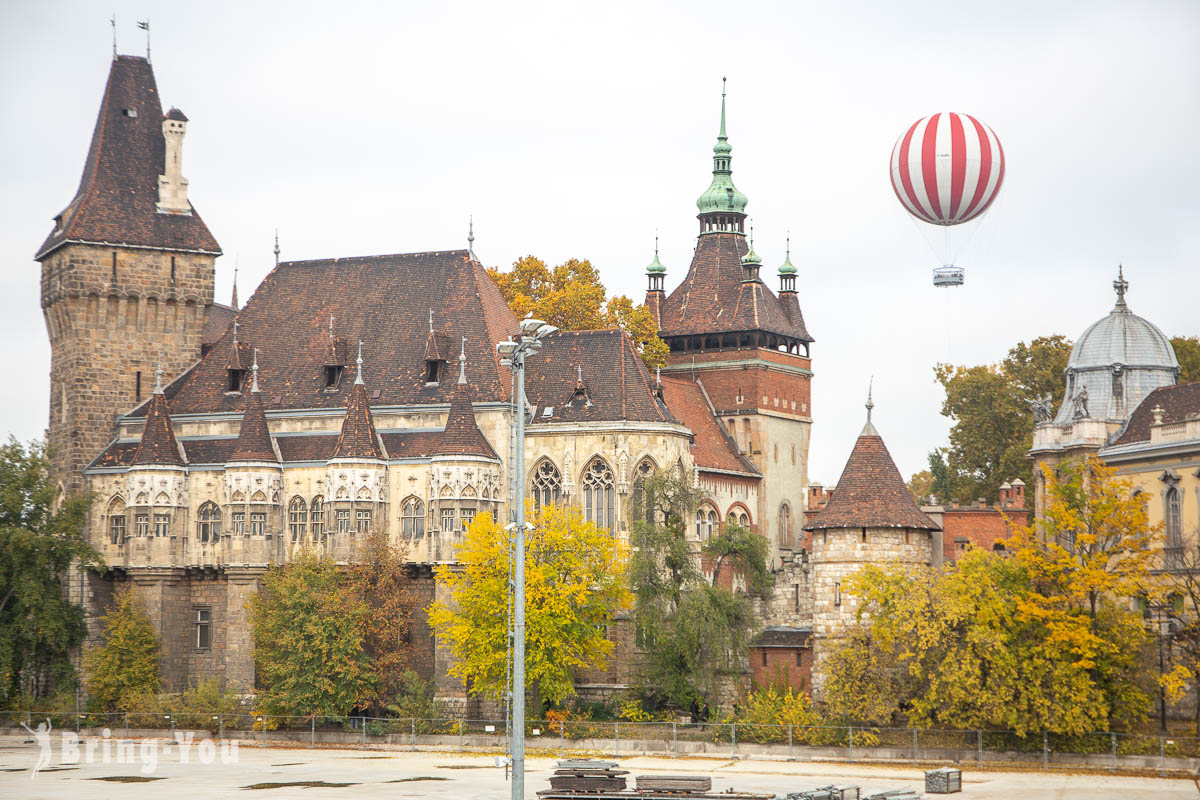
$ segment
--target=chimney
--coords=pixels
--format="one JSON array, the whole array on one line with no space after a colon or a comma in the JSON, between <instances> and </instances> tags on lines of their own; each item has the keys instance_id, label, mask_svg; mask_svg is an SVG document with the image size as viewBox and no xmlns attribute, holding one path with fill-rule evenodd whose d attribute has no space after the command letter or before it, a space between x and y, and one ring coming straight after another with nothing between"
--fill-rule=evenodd
<instances>
[{"instance_id":1,"label":"chimney","mask_svg":"<svg viewBox=\"0 0 1200 800\"><path fill-rule=\"evenodd\" d=\"M1025 509L1025 483L1018 478L1011 482L1011 504L1014 509Z\"/></svg>"},{"instance_id":2,"label":"chimney","mask_svg":"<svg viewBox=\"0 0 1200 800\"><path fill-rule=\"evenodd\" d=\"M1011 502L1012 494L1012 486L1007 482L1003 482L999 488L999 506L1003 508L1008 506Z\"/></svg>"},{"instance_id":3,"label":"chimney","mask_svg":"<svg viewBox=\"0 0 1200 800\"><path fill-rule=\"evenodd\" d=\"M822 485L818 483L809 484L808 491L808 501L807 506L809 511L817 511L822 509L828 503L828 494Z\"/></svg>"},{"instance_id":4,"label":"chimney","mask_svg":"<svg viewBox=\"0 0 1200 800\"><path fill-rule=\"evenodd\" d=\"M159 198L156 209L161 213L180 214L191 214L191 208L187 196L187 179L182 176L182 142L186 132L187 118L178 108L172 108L163 118L162 129L165 142L165 154L164 173L159 176Z\"/></svg>"},{"instance_id":5,"label":"chimney","mask_svg":"<svg viewBox=\"0 0 1200 800\"><path fill-rule=\"evenodd\" d=\"M980 509L987 509L987 503L986 498L981 497L976 499L976 507Z\"/></svg>"}]
</instances>

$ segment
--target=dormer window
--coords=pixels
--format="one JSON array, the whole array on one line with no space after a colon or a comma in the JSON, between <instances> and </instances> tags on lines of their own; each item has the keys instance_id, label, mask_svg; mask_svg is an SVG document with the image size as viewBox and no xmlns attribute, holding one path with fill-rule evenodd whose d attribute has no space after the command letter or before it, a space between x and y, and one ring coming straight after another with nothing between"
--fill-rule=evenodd
<instances>
[{"instance_id":1,"label":"dormer window","mask_svg":"<svg viewBox=\"0 0 1200 800\"><path fill-rule=\"evenodd\" d=\"M137 109L132 107L128 107L121 110L123 115L130 118L136 118L138 115Z\"/></svg>"},{"instance_id":2,"label":"dormer window","mask_svg":"<svg viewBox=\"0 0 1200 800\"><path fill-rule=\"evenodd\" d=\"M339 387L345 367L338 365L326 365L323 370L323 381L325 390L333 390Z\"/></svg>"},{"instance_id":3,"label":"dormer window","mask_svg":"<svg viewBox=\"0 0 1200 800\"><path fill-rule=\"evenodd\" d=\"M241 393L245 387L246 376L248 371L244 369L228 369L228 376L227 393Z\"/></svg>"},{"instance_id":4,"label":"dormer window","mask_svg":"<svg viewBox=\"0 0 1200 800\"><path fill-rule=\"evenodd\" d=\"M443 369L446 362L439 360L426 360L425 365L425 384L435 384L440 383L443 375Z\"/></svg>"}]
</instances>

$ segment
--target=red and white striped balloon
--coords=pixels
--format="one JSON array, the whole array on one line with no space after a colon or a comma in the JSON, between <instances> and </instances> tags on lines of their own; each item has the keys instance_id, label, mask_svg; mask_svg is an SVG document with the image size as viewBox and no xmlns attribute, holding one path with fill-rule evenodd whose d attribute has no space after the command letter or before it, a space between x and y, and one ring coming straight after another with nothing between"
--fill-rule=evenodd
<instances>
[{"instance_id":1,"label":"red and white striped balloon","mask_svg":"<svg viewBox=\"0 0 1200 800\"><path fill-rule=\"evenodd\" d=\"M920 220L933 224L947 226L964 223L981 215L995 199L1003 180L1005 167L1003 150L998 139L988 126L966 114L947 112L930 115L917 121L897 141L891 157L891 182L896 195L908 211Z\"/></svg>"}]
</instances>

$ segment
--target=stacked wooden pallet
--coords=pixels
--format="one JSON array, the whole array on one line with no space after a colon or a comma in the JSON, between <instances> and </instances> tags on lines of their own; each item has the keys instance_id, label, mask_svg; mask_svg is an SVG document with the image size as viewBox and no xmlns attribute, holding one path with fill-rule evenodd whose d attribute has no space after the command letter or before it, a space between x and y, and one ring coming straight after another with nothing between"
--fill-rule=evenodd
<instances>
[{"instance_id":1,"label":"stacked wooden pallet","mask_svg":"<svg viewBox=\"0 0 1200 800\"><path fill-rule=\"evenodd\" d=\"M635 790L625 790L627 771L617 769L618 763L608 761L581 759L559 761L554 774L550 779L551 788L537 792L540 800L775 800L772 794L741 793L731 790L718 793L713 792L711 778L706 776L665 776L657 775L637 776Z\"/></svg>"},{"instance_id":2,"label":"stacked wooden pallet","mask_svg":"<svg viewBox=\"0 0 1200 800\"><path fill-rule=\"evenodd\" d=\"M788 793L787 800L860 800L860 790L858 786L847 786L831 785L805 791Z\"/></svg>"},{"instance_id":3,"label":"stacked wooden pallet","mask_svg":"<svg viewBox=\"0 0 1200 800\"><path fill-rule=\"evenodd\" d=\"M558 762L554 775L549 779L552 792L582 793L619 792L625 790L628 771L615 769L619 765L614 762L586 759L574 759Z\"/></svg>"},{"instance_id":4,"label":"stacked wooden pallet","mask_svg":"<svg viewBox=\"0 0 1200 800\"><path fill-rule=\"evenodd\" d=\"M925 791L929 793L956 793L962 791L962 777L961 770L947 767L925 772Z\"/></svg>"},{"instance_id":5,"label":"stacked wooden pallet","mask_svg":"<svg viewBox=\"0 0 1200 800\"><path fill-rule=\"evenodd\" d=\"M638 792L700 793L710 792L712 788L712 781L710 777L702 776L643 775L636 777L636 788Z\"/></svg>"}]
</instances>

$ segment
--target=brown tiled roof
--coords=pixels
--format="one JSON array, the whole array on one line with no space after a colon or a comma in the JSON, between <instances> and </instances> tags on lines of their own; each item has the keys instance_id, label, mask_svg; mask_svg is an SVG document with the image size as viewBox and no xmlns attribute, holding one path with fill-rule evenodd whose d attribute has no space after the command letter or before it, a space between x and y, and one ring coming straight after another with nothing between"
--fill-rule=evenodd
<instances>
[{"instance_id":1,"label":"brown tiled roof","mask_svg":"<svg viewBox=\"0 0 1200 800\"><path fill-rule=\"evenodd\" d=\"M185 462L172 428L166 397L160 392L155 392L149 404L141 439L131 461L132 465L162 465L183 466Z\"/></svg>"},{"instance_id":2,"label":"brown tiled roof","mask_svg":"<svg viewBox=\"0 0 1200 800\"><path fill-rule=\"evenodd\" d=\"M762 281L745 281L741 258L748 250L745 237L734 233L708 233L700 235L691 265L683 282L666 298L661 311L661 336L748 331L761 331L778 334L808 342L814 341L806 329L797 299L780 300Z\"/></svg>"},{"instance_id":3,"label":"brown tiled roof","mask_svg":"<svg viewBox=\"0 0 1200 800\"><path fill-rule=\"evenodd\" d=\"M220 341L225 332L229 328L230 324L236 316L237 310L224 304L212 303L205 312L205 323L202 333L202 347L208 348Z\"/></svg>"},{"instance_id":4,"label":"brown tiled roof","mask_svg":"<svg viewBox=\"0 0 1200 800\"><path fill-rule=\"evenodd\" d=\"M279 461L273 446L261 399L261 393L252 391L247 400L237 442L229 458L229 462L262 461Z\"/></svg>"},{"instance_id":5,"label":"brown tiled roof","mask_svg":"<svg viewBox=\"0 0 1200 800\"><path fill-rule=\"evenodd\" d=\"M753 641L752 646L759 647L806 647L810 645L813 634L812 628L800 628L785 626L773 626L765 629L757 635Z\"/></svg>"},{"instance_id":6,"label":"brown tiled roof","mask_svg":"<svg viewBox=\"0 0 1200 800\"><path fill-rule=\"evenodd\" d=\"M1200 381L1158 388L1145 397L1135 410L1113 444L1118 445L1149 441L1154 407L1163 408L1163 423L1181 422L1200 414Z\"/></svg>"},{"instance_id":7,"label":"brown tiled roof","mask_svg":"<svg viewBox=\"0 0 1200 800\"><path fill-rule=\"evenodd\" d=\"M478 427L475 417L468 385L464 382L457 384L451 400L446 426L434 450L433 455L442 456L471 456L498 459L496 453Z\"/></svg>"},{"instance_id":8,"label":"brown tiled roof","mask_svg":"<svg viewBox=\"0 0 1200 800\"><path fill-rule=\"evenodd\" d=\"M372 405L443 404L458 375L450 369L438 385L425 384L425 351L429 308L434 310L436 327L457 343L466 336L467 369L476 402L506 401L510 384L508 370L500 367L494 345L517 331L517 322L482 266L461 250L281 263L268 276L238 314L238 337L242 346L259 349L260 380L271 389L272 409L345 408L353 382L343 379L335 390L325 390L323 371L329 352L329 317L334 315L336 333L349 341L364 340L363 353L371 370ZM243 397L225 394L228 385L227 362L232 352L232 329L184 378L167 388L174 413L236 412L242 408ZM250 352L240 354L248 366Z\"/></svg>"},{"instance_id":9,"label":"brown tiled roof","mask_svg":"<svg viewBox=\"0 0 1200 800\"><path fill-rule=\"evenodd\" d=\"M220 247L194 208L191 214L158 213L158 176L164 172L165 146L162 130L163 114L152 68L145 58L122 55L114 59L77 194L61 214L61 223L51 232L34 257L40 259L67 241L73 241L220 253Z\"/></svg>"},{"instance_id":10,"label":"brown tiled roof","mask_svg":"<svg viewBox=\"0 0 1200 800\"><path fill-rule=\"evenodd\" d=\"M526 393L529 402L537 407L534 423L631 420L679 424L664 402L655 397L653 379L639 356L631 339L621 329L560 332L544 338L541 351L529 357L526 363ZM583 403L571 404L580 370L590 405ZM550 417L543 416L546 408L553 409Z\"/></svg>"},{"instance_id":11,"label":"brown tiled roof","mask_svg":"<svg viewBox=\"0 0 1200 800\"><path fill-rule=\"evenodd\" d=\"M758 475L759 471L739 450L725 428L716 417L711 404L699 382L673 377L663 377L662 382L665 400L672 413L693 432L692 455L697 467Z\"/></svg>"},{"instance_id":12,"label":"brown tiled roof","mask_svg":"<svg viewBox=\"0 0 1200 800\"><path fill-rule=\"evenodd\" d=\"M365 385L356 381L353 385L340 433L331 458L369 458L378 459L383 457L379 438L376 431L367 396Z\"/></svg>"},{"instance_id":13,"label":"brown tiled roof","mask_svg":"<svg viewBox=\"0 0 1200 800\"><path fill-rule=\"evenodd\" d=\"M873 433L865 432L859 436L834 492L827 505L804 525L806 530L838 528L903 528L937 530L938 526L920 510L909 491L881 437Z\"/></svg>"}]
</instances>

